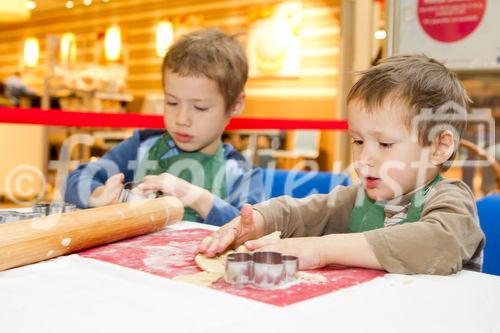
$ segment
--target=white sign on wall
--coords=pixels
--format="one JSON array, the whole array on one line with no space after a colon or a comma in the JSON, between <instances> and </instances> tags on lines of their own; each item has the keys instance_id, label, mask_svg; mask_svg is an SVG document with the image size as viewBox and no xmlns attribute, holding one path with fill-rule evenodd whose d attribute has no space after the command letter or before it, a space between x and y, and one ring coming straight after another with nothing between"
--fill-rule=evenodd
<instances>
[{"instance_id":1,"label":"white sign on wall","mask_svg":"<svg viewBox=\"0 0 500 333\"><path fill-rule=\"evenodd\" d=\"M396 7L395 28L395 53L399 54L414 53L423 53L444 63L450 68L457 70L500 69L500 0L399 0Z\"/></svg>"}]
</instances>

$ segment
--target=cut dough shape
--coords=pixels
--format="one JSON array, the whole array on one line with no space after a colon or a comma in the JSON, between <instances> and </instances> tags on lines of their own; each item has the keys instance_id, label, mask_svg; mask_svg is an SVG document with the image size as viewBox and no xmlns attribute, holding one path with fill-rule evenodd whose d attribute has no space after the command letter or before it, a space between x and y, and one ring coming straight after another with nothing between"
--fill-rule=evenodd
<instances>
[{"instance_id":1,"label":"cut dough shape","mask_svg":"<svg viewBox=\"0 0 500 333\"><path fill-rule=\"evenodd\" d=\"M295 274L295 277L297 277L297 278L311 282L318 283L323 283L327 281L326 277L320 274L315 273L311 273L303 271L300 271Z\"/></svg>"},{"instance_id":2,"label":"cut dough shape","mask_svg":"<svg viewBox=\"0 0 500 333\"><path fill-rule=\"evenodd\" d=\"M209 258L202 254L195 255L195 261L198 267L204 271L212 273L217 273L224 274L225 270L226 262L227 255L231 253L238 252L243 252L247 253L252 252L243 245L241 245L235 250L229 250L213 258ZM281 231L276 231L259 239L280 239Z\"/></svg>"},{"instance_id":3,"label":"cut dough shape","mask_svg":"<svg viewBox=\"0 0 500 333\"><path fill-rule=\"evenodd\" d=\"M195 261L198 267L203 270L203 272L187 275L178 276L173 279L175 280L203 286L211 286L211 284L224 276L226 263L226 259L228 254L236 252L244 252L248 253L251 252L244 245L240 245L236 250L229 250L213 258L209 258L202 254L197 254L195 257ZM259 239L280 239L281 231L276 231Z\"/></svg>"},{"instance_id":4,"label":"cut dough shape","mask_svg":"<svg viewBox=\"0 0 500 333\"><path fill-rule=\"evenodd\" d=\"M197 254L195 257L195 261L198 267L204 271L210 273L220 274L224 274L225 270L225 266L226 258L229 253L235 252L231 250L227 251L220 255L212 258L207 257L202 254Z\"/></svg>"},{"instance_id":5,"label":"cut dough shape","mask_svg":"<svg viewBox=\"0 0 500 333\"><path fill-rule=\"evenodd\" d=\"M201 286L209 287L215 282L223 276L220 274L213 273L209 273L204 271L205 272L201 272L187 275L183 275L175 277L173 280L178 281L184 282Z\"/></svg>"}]
</instances>

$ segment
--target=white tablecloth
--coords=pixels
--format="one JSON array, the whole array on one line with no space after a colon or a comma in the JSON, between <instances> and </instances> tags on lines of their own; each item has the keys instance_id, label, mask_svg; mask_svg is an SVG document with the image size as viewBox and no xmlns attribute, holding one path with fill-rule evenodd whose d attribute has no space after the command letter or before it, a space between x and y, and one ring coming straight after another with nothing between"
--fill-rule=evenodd
<instances>
[{"instance_id":1,"label":"white tablecloth","mask_svg":"<svg viewBox=\"0 0 500 333\"><path fill-rule=\"evenodd\" d=\"M500 332L500 277L466 271L447 277L422 275L412 276L389 274L366 283L281 308L231 295L206 288L185 284L131 269L75 255L70 255L0 273L0 332L69 332L239 332L386 332ZM177 229L207 227L199 224L184 222L168 228Z\"/></svg>"}]
</instances>

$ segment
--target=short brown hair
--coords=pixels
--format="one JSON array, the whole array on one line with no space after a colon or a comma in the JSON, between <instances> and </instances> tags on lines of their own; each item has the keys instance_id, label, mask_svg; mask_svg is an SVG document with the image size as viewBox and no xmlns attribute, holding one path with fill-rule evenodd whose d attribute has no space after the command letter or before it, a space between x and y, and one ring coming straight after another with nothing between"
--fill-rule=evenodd
<instances>
[{"instance_id":1,"label":"short brown hair","mask_svg":"<svg viewBox=\"0 0 500 333\"><path fill-rule=\"evenodd\" d=\"M163 60L162 67L162 81L164 84L164 76L167 70L182 76L198 76L202 75L216 82L221 93L224 99L226 111L232 107L243 90L248 77L248 65L245 53L241 46L234 36L229 36L217 29L210 29L204 29L195 31L184 36L172 45L169 49Z\"/></svg>"},{"instance_id":2,"label":"short brown hair","mask_svg":"<svg viewBox=\"0 0 500 333\"><path fill-rule=\"evenodd\" d=\"M462 84L456 75L449 70L441 63L424 55L397 55L382 60L379 64L362 73L362 77L354 85L350 90L347 97L347 103L353 100L358 100L370 111L380 107L389 100L398 100L409 105L409 112L404 117L407 128L411 130L415 116L423 115L423 111L432 111L447 116L417 122L418 142L426 147L432 143L432 134L438 134L433 130L445 127L452 127L456 135L455 150L466 126L466 114L469 108L470 100ZM449 160L454 160L455 152Z\"/></svg>"}]
</instances>

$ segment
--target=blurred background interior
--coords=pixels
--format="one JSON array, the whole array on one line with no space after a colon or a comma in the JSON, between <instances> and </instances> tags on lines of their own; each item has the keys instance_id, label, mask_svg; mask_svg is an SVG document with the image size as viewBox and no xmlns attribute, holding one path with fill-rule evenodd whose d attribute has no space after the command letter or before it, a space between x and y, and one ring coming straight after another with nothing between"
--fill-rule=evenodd
<instances>
[{"instance_id":1,"label":"blurred background interior","mask_svg":"<svg viewBox=\"0 0 500 333\"><path fill-rule=\"evenodd\" d=\"M247 106L241 117L298 120L345 120L343 97L356 78L354 73L368 68L389 54L420 51L444 61L458 73L470 95L477 116L470 124L466 139L489 152L494 161L465 167L458 164L447 172L448 176L464 179L473 189L478 198L498 188L491 165L500 154L495 145L499 139L500 94L500 45L495 45L497 54L492 56L472 46L453 46L449 43L442 48L430 49L412 27L417 21L417 1L351 0L309 0L295 1L261 0L45 0L34 1L10 0L0 2L0 105L101 113L142 114L161 115L163 102L160 67L162 58L172 41L185 33L204 27L216 27L230 34L236 34L246 49L250 64L250 78L246 86ZM96 128L9 124L0 122L0 197L4 206L14 205L5 191L12 187L24 196L50 199L57 195L54 165L49 161L58 160L62 143L73 134L92 134L95 139L92 145L79 145L72 150L70 159L85 162L98 158L120 141L131 135L133 129ZM230 143L257 166L285 169L317 169L327 172L345 172L355 178L348 166L350 162L350 143L345 130L272 130L232 130L224 133L224 141ZM488 38L498 40L498 30L490 28L500 7L496 1L492 10L496 15L486 12L481 26L467 38L475 43L487 43ZM32 176L15 182L16 169L19 165L32 166ZM475 146L460 148L460 160L472 160L476 153ZM460 47L472 48L477 56L490 56L494 60L471 58ZM23 191L22 186L28 186L33 190Z\"/></svg>"}]
</instances>

